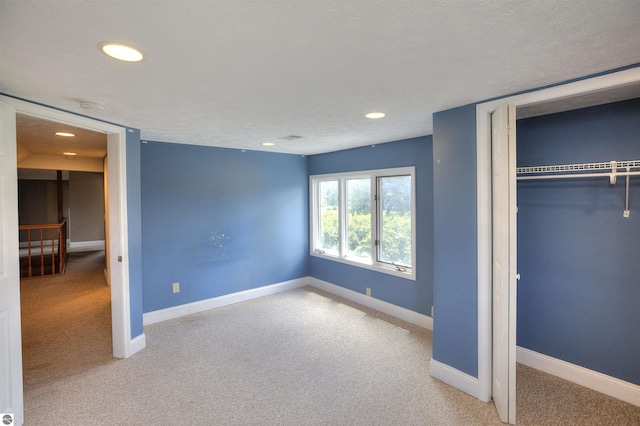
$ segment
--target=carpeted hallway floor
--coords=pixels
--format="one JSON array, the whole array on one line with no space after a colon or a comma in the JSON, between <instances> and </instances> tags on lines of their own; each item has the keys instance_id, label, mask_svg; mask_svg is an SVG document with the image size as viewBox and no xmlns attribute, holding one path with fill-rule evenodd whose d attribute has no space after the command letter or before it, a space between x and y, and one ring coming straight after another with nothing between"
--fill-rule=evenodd
<instances>
[{"instance_id":1,"label":"carpeted hallway floor","mask_svg":"<svg viewBox=\"0 0 640 426\"><path fill-rule=\"evenodd\" d=\"M40 277L21 280L21 295L24 387L31 393L67 377L71 377L112 361L110 288L106 284L103 272L104 264L104 251L70 254L65 275Z\"/></svg>"},{"instance_id":2,"label":"carpeted hallway floor","mask_svg":"<svg viewBox=\"0 0 640 426\"><path fill-rule=\"evenodd\" d=\"M81 254L73 254L65 277L23 280L22 287L26 425L149 425L153 424L194 425L500 425L493 404L481 402L428 376L428 362L431 356L431 332L308 287L144 327L148 347L127 360L111 359L109 290L102 274L103 252ZM640 425L640 409L576 385L519 365L518 370L518 423L532 425Z\"/></svg>"}]
</instances>

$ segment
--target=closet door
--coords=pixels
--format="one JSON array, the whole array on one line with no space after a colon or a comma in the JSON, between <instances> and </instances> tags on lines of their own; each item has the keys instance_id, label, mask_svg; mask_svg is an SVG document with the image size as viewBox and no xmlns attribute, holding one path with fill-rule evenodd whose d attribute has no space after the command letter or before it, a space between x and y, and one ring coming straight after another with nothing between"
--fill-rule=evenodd
<instances>
[{"instance_id":1,"label":"closet door","mask_svg":"<svg viewBox=\"0 0 640 426\"><path fill-rule=\"evenodd\" d=\"M516 416L516 403L515 399L516 381L515 369L516 364L516 211L515 104L501 106L492 115L492 209L493 213L492 260L493 311L492 378L492 395L501 421L515 424Z\"/></svg>"}]
</instances>

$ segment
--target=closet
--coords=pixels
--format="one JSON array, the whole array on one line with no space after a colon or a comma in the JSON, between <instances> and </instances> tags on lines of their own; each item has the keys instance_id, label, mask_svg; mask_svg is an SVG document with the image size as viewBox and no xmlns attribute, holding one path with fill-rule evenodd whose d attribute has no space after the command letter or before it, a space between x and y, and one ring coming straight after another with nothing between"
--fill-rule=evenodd
<instances>
[{"instance_id":1,"label":"closet","mask_svg":"<svg viewBox=\"0 0 640 426\"><path fill-rule=\"evenodd\" d=\"M640 97L591 107L517 119L517 185L518 225L517 231L518 259L517 346L586 368L640 386L640 252Z\"/></svg>"}]
</instances>

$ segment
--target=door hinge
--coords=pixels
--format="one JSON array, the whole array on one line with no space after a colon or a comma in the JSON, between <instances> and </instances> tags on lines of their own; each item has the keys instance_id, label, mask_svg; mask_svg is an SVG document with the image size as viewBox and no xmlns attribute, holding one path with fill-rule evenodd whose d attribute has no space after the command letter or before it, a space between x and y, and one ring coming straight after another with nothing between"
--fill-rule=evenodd
<instances>
[{"instance_id":1,"label":"door hinge","mask_svg":"<svg viewBox=\"0 0 640 426\"><path fill-rule=\"evenodd\" d=\"M122 262L122 256L118 256L117 259L118 262Z\"/></svg>"}]
</instances>

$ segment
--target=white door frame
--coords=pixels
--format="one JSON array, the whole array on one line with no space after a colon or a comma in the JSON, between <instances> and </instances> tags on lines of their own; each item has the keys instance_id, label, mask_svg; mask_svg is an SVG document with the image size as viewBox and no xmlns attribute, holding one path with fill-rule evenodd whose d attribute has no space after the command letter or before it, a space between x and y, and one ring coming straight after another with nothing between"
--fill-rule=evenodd
<instances>
[{"instance_id":1,"label":"white door frame","mask_svg":"<svg viewBox=\"0 0 640 426\"><path fill-rule=\"evenodd\" d=\"M109 187L109 217L111 225L109 233L111 251L105 255L110 257L111 296L112 316L113 357L126 358L143 348L138 345L134 348L131 341L130 299L129 282L128 239L126 172L126 128L107 123L13 98L0 95L0 101L15 107L17 113L23 113L58 122L82 128L107 134L108 171ZM117 261L118 256L122 257L122 262Z\"/></svg>"},{"instance_id":2,"label":"white door frame","mask_svg":"<svg viewBox=\"0 0 640 426\"><path fill-rule=\"evenodd\" d=\"M14 423L21 425L23 421L23 382L20 299L20 275L18 241L18 201L17 188L16 151L15 140L16 136L15 107L0 102L0 412L14 417Z\"/></svg>"},{"instance_id":3,"label":"white door frame","mask_svg":"<svg viewBox=\"0 0 640 426\"><path fill-rule=\"evenodd\" d=\"M478 399L486 402L491 399L492 390L492 253L491 155L491 113L503 104L513 103L519 107L595 91L608 89L629 84L640 82L640 67L626 70L513 96L478 104L476 108L477 154L477 224L478 316Z\"/></svg>"}]
</instances>

